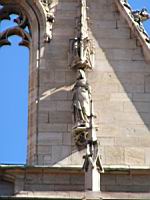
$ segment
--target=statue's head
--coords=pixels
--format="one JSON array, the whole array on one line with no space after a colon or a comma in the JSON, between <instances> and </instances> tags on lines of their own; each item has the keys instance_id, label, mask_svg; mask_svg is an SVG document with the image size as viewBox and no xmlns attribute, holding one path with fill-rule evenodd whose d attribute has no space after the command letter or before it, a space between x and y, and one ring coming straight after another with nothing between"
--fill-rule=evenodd
<instances>
[{"instance_id":1,"label":"statue's head","mask_svg":"<svg viewBox=\"0 0 150 200\"><path fill-rule=\"evenodd\" d=\"M78 69L77 74L77 79L82 79L86 80L86 76L84 70L80 69Z\"/></svg>"},{"instance_id":2,"label":"statue's head","mask_svg":"<svg viewBox=\"0 0 150 200\"><path fill-rule=\"evenodd\" d=\"M150 15L147 9L145 8L143 8L140 13L141 16L143 21L150 19Z\"/></svg>"}]
</instances>

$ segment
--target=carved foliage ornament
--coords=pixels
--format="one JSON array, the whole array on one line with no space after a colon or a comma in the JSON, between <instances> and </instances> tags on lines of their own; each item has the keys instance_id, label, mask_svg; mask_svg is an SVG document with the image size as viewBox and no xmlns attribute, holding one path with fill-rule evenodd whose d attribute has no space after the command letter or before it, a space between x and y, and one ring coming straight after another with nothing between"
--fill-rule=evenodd
<instances>
[{"instance_id":1,"label":"carved foliage ornament","mask_svg":"<svg viewBox=\"0 0 150 200\"><path fill-rule=\"evenodd\" d=\"M150 40L149 36L145 30L143 24L143 22L149 19L150 19L150 14L149 14L147 9L145 8L144 8L141 10L132 10L131 6L128 4L127 0L120 0L123 5L125 8L127 12L133 20L136 25L143 36L146 42L150 43Z\"/></svg>"},{"instance_id":2,"label":"carved foliage ornament","mask_svg":"<svg viewBox=\"0 0 150 200\"><path fill-rule=\"evenodd\" d=\"M54 13L51 11L50 6L52 4L52 0L40 0L41 3L44 9L46 17L46 32L44 36L44 41L48 43L52 40L52 32L53 24L55 20Z\"/></svg>"},{"instance_id":3,"label":"carved foliage ornament","mask_svg":"<svg viewBox=\"0 0 150 200\"><path fill-rule=\"evenodd\" d=\"M9 28L8 28L1 33L0 34L0 46L7 45L11 45L10 40L9 42L9 37L13 35L17 35L21 37L22 39L22 41L18 44L20 45L28 47L30 47L31 37L31 33L29 23L27 18L23 11L20 8L17 4L4 4L4 2L0 8L0 22L3 20L11 20L11 19L10 15L13 14L19 15L18 16L14 21L17 25L13 27ZM28 32L24 29L28 28L29 32Z\"/></svg>"},{"instance_id":4,"label":"carved foliage ornament","mask_svg":"<svg viewBox=\"0 0 150 200\"><path fill-rule=\"evenodd\" d=\"M46 7L48 6L49 8L49 6L52 2L52 0L40 0L42 4Z\"/></svg>"}]
</instances>

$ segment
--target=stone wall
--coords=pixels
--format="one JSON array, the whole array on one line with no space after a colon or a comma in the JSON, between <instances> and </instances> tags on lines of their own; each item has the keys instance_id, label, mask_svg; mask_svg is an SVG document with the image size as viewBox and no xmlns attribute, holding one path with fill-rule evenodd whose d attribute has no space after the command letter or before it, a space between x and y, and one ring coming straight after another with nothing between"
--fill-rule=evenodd
<instances>
[{"instance_id":1,"label":"stone wall","mask_svg":"<svg viewBox=\"0 0 150 200\"><path fill-rule=\"evenodd\" d=\"M95 113L97 117L95 121L99 127L97 134L100 144L103 164L112 165L126 165L137 166L150 165L149 153L150 149L149 147L150 139L149 131L150 123L150 69L149 64L146 63L139 43L130 30L128 25L118 11L114 0L107 1L103 0L98 1L94 0L87 0L88 8L90 38L92 38L95 45L95 68L87 73L88 80L91 86ZM36 154L37 162L31 164L45 165L82 166L84 150L79 152L74 143L72 135L72 98L71 85L76 81L75 72L70 69L68 65L68 60L69 40L75 37L75 19L77 15L78 3L76 0L60 0L58 1L53 1L53 6L55 18L55 22L53 26L53 38L51 43L45 43L41 48L41 62L39 72L39 91L38 114L38 127L36 137L32 137L36 146Z\"/></svg>"},{"instance_id":2,"label":"stone wall","mask_svg":"<svg viewBox=\"0 0 150 200\"><path fill-rule=\"evenodd\" d=\"M105 173L101 175L101 188L102 192L150 192L149 178L149 169L148 167L146 172L141 172L142 166L150 167L150 160L149 156L150 148L150 88L150 64L145 62L141 46L130 30L128 25L118 11L116 6L114 0L87 0L89 21L89 34L95 45L95 68L87 73L88 80L92 89L92 95L94 106L94 110L97 117L95 121L99 128L97 134ZM80 167L83 165L83 157L85 150L78 150L74 143L72 132L72 86L76 79L76 73L69 68L68 60L69 40L75 37L75 19L77 15L78 5L77 0L52 0L53 4L52 9L54 10L55 20L53 27L53 40L49 43L44 43L44 32L41 33L40 56L40 63L35 52L31 60L34 67L30 72L29 118L29 131L28 166L18 167L2 166L0 186L0 195L7 195L11 196L13 192L18 195L22 192L36 192L65 191L84 191L84 174ZM125 166L133 167L134 169L139 168L139 170L134 172L126 171ZM118 166L118 171L112 172L113 165ZM9 179L13 182L4 181L2 178ZM111 167L109 171L106 166Z\"/></svg>"},{"instance_id":3,"label":"stone wall","mask_svg":"<svg viewBox=\"0 0 150 200\"><path fill-rule=\"evenodd\" d=\"M147 196L150 192L150 181L149 168L145 168L137 169L139 168L121 167L104 167L105 173L101 173L101 180L100 184L101 192L93 193L84 190L84 175L83 171L79 168L69 168L43 167L15 166L4 166L0 166L0 172L4 176L1 176L0 187L0 196L18 196L27 197L29 193L33 197L39 197L50 196L54 195L53 198L58 198L62 197L69 198L71 194L70 192L74 192L72 194L74 198L80 197L82 200L88 193L91 194L91 198L95 199L96 196L105 199L106 194L112 196L110 199L113 198L113 195L119 195L117 199L121 199L127 195L126 193L133 193L137 196L142 194L139 193L143 193L143 199L144 197L144 193L147 193Z\"/></svg>"},{"instance_id":4,"label":"stone wall","mask_svg":"<svg viewBox=\"0 0 150 200\"><path fill-rule=\"evenodd\" d=\"M68 65L68 58L69 40L74 37L74 30L75 20L77 9L77 0L60 0L59 2L55 1L55 22L53 28L53 39L49 45L49 43L45 45L44 54L42 59L45 59L44 65L41 66L40 71L40 97L38 119L38 164L42 165L55 164L60 164L66 165L71 164L72 144L72 136L71 132L72 122L72 113L71 102L72 104L71 86L74 82L75 78L75 74L71 70Z\"/></svg>"},{"instance_id":5,"label":"stone wall","mask_svg":"<svg viewBox=\"0 0 150 200\"><path fill-rule=\"evenodd\" d=\"M4 196L5 195L10 196L14 194L14 187L12 183L10 182L5 181L1 180L0 181L0 196Z\"/></svg>"},{"instance_id":6,"label":"stone wall","mask_svg":"<svg viewBox=\"0 0 150 200\"><path fill-rule=\"evenodd\" d=\"M106 174L103 174L101 177L101 191L106 192L106 191L109 192L137 192L146 193L150 192L150 178L149 174L145 175L138 175L140 174L133 175L125 174L127 175L117 174L118 175L114 174L110 175Z\"/></svg>"},{"instance_id":7,"label":"stone wall","mask_svg":"<svg viewBox=\"0 0 150 200\"><path fill-rule=\"evenodd\" d=\"M104 164L113 165L128 165L132 166L150 165L149 153L150 133L149 129L150 127L150 69L150 65L146 63L142 51L142 49L136 39L131 32L127 24L116 8L114 1L98 1L94 0L92 1L88 1L90 21L91 36L95 42L96 58L95 67L93 71L88 73L88 78L92 88L95 110L97 117L96 121L99 126L98 136L101 147L102 158Z\"/></svg>"},{"instance_id":8,"label":"stone wall","mask_svg":"<svg viewBox=\"0 0 150 200\"><path fill-rule=\"evenodd\" d=\"M8 166L4 165L6 166L0 166L0 174L2 174L2 176L0 176L0 197L3 196L8 196L17 195L22 194L20 193L26 194L26 192L44 192L67 191L84 191L84 174L82 170L78 168L63 168L57 167L59 168L45 167L38 167L16 166ZM9 181L5 181L6 178Z\"/></svg>"},{"instance_id":9,"label":"stone wall","mask_svg":"<svg viewBox=\"0 0 150 200\"><path fill-rule=\"evenodd\" d=\"M80 175L82 174L77 175L77 174L72 175L63 173L65 174L60 173L54 174L50 174L44 173L42 177L42 174L38 174L38 176L35 174L30 174L26 177L26 181L24 187L24 191L62 191L83 191L84 189L84 177Z\"/></svg>"}]
</instances>

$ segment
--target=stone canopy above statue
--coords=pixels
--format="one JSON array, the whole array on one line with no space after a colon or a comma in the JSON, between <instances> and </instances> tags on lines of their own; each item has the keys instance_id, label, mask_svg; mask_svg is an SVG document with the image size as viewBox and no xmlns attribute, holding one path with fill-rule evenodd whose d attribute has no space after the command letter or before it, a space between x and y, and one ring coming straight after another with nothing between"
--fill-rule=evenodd
<instances>
[{"instance_id":1,"label":"stone canopy above statue","mask_svg":"<svg viewBox=\"0 0 150 200\"><path fill-rule=\"evenodd\" d=\"M69 64L71 68L76 69L93 69L94 65L94 49L92 41L88 38L84 38L83 40L80 38L75 38L71 40L70 39L70 44L69 55L70 59Z\"/></svg>"},{"instance_id":2,"label":"stone canopy above statue","mask_svg":"<svg viewBox=\"0 0 150 200\"><path fill-rule=\"evenodd\" d=\"M69 50L69 64L72 69L85 69L83 70L89 69L93 69L94 67L94 53L95 55L93 42L89 37L89 26L88 22L89 20L87 16L87 10L86 1L84 0L80 1L79 0L80 7L79 5L79 10L78 10L76 19L75 36L73 39L70 39Z\"/></svg>"}]
</instances>

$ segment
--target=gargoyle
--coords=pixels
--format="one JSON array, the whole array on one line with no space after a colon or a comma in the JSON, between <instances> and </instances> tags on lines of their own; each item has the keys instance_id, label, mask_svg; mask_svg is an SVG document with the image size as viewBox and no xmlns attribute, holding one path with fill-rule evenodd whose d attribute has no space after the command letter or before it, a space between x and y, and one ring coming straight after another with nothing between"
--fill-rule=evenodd
<instances>
[{"instance_id":1,"label":"gargoyle","mask_svg":"<svg viewBox=\"0 0 150 200\"><path fill-rule=\"evenodd\" d=\"M137 22L139 25L140 27L142 24L142 22L147 20L150 19L150 14L149 14L147 9L145 8L144 7L141 11L139 10L132 11L132 14L134 18L135 22Z\"/></svg>"}]
</instances>

